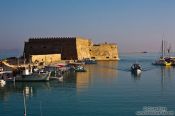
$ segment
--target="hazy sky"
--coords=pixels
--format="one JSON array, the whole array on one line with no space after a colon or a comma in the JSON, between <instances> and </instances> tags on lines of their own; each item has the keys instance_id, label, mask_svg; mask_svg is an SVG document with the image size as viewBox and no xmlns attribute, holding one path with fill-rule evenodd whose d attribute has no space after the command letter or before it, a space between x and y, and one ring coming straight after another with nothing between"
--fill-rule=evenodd
<instances>
[{"instance_id":1,"label":"hazy sky","mask_svg":"<svg viewBox=\"0 0 175 116\"><path fill-rule=\"evenodd\" d=\"M172 43L173 50L175 50L175 0L0 0L0 49L23 49L24 41L26 41L31 37L40 37L63 36L80 36L91 39L96 43L107 42L117 43L121 52L146 51L159 51L161 43L163 33L165 34L164 39Z\"/></svg>"}]
</instances>

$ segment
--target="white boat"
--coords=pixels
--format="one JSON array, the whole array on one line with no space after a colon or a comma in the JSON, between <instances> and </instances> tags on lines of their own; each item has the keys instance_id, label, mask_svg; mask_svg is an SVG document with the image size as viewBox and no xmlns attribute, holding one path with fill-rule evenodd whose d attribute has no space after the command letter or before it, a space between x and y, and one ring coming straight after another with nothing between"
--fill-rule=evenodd
<instances>
[{"instance_id":1,"label":"white boat","mask_svg":"<svg viewBox=\"0 0 175 116\"><path fill-rule=\"evenodd\" d=\"M44 71L34 72L30 73L28 69L25 69L22 74L16 74L16 76L14 78L15 81L25 81L27 82L30 81L28 82L33 81L49 81L51 72L46 71L45 73Z\"/></svg>"},{"instance_id":2,"label":"white boat","mask_svg":"<svg viewBox=\"0 0 175 116\"><path fill-rule=\"evenodd\" d=\"M63 76L60 71L51 71L50 81L51 80L56 80L63 81Z\"/></svg>"},{"instance_id":3,"label":"white boat","mask_svg":"<svg viewBox=\"0 0 175 116\"><path fill-rule=\"evenodd\" d=\"M53 65L51 66L47 66L46 65L45 70L51 72L50 79L51 80L56 80L63 81L63 77L64 71L65 71L67 70L62 70L62 67L65 67L65 65ZM61 68L61 69L60 70L60 68Z\"/></svg>"},{"instance_id":4,"label":"white boat","mask_svg":"<svg viewBox=\"0 0 175 116\"><path fill-rule=\"evenodd\" d=\"M1 87L5 86L6 82L3 77L3 74L4 72L2 67L0 67L0 85Z\"/></svg>"},{"instance_id":5,"label":"white boat","mask_svg":"<svg viewBox=\"0 0 175 116\"><path fill-rule=\"evenodd\" d=\"M137 75L141 74L142 70L140 65L135 63L135 65L134 63L131 67L131 71L132 73Z\"/></svg>"},{"instance_id":6,"label":"white boat","mask_svg":"<svg viewBox=\"0 0 175 116\"><path fill-rule=\"evenodd\" d=\"M84 72L88 71L84 68L85 67L80 65L75 67L75 72Z\"/></svg>"},{"instance_id":7,"label":"white boat","mask_svg":"<svg viewBox=\"0 0 175 116\"><path fill-rule=\"evenodd\" d=\"M1 79L0 80L0 85L1 87L5 86L6 82L5 80Z\"/></svg>"},{"instance_id":8,"label":"white boat","mask_svg":"<svg viewBox=\"0 0 175 116\"><path fill-rule=\"evenodd\" d=\"M12 71L4 71L2 67L0 67L0 75L1 83L3 84L4 83L3 80L6 82L11 81L13 81L12 76L13 78Z\"/></svg>"}]
</instances>

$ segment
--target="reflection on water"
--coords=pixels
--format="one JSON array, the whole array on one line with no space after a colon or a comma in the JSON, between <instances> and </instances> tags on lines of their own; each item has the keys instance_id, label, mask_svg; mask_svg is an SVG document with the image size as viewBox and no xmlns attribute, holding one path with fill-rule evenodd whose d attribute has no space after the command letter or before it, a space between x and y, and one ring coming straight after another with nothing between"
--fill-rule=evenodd
<instances>
[{"instance_id":1,"label":"reflection on water","mask_svg":"<svg viewBox=\"0 0 175 116\"><path fill-rule=\"evenodd\" d=\"M104 78L109 78L107 79L112 78L118 77L117 76L117 74L118 70L117 72L118 61L106 61L108 62L104 61L99 61L98 64L93 66L94 67L91 66L89 67L90 73L95 74L96 74L101 77Z\"/></svg>"},{"instance_id":2,"label":"reflection on water","mask_svg":"<svg viewBox=\"0 0 175 116\"><path fill-rule=\"evenodd\" d=\"M86 65L87 70L89 71L85 72L69 72L64 75L64 80L63 82L59 82L58 80L47 82L21 82L11 83L7 83L5 87L1 88L0 89L0 100L4 101L7 100L10 95L16 92L17 93L21 93L24 91L26 95L32 97L32 96L36 96L38 92L39 91L43 89L46 90L50 90L53 88L58 88L56 87L65 88L76 88L76 92L80 92L87 89L91 84L94 80L95 83L96 79L95 77L103 78L107 83L112 82L112 80L116 78L118 73L116 72L118 72L115 68L117 67L118 63L117 61L108 61L110 62L103 61L99 61L97 65Z\"/></svg>"},{"instance_id":3,"label":"reflection on water","mask_svg":"<svg viewBox=\"0 0 175 116\"><path fill-rule=\"evenodd\" d=\"M48 89L50 88L50 84L49 82L39 83L40 82L34 83L19 82L17 83L7 83L5 87L1 88L0 89L0 94L1 92L0 96L0 100L6 101L7 99L8 101L8 97L14 93L23 93L24 90L27 96L31 96L36 95L38 90L41 89Z\"/></svg>"},{"instance_id":4,"label":"reflection on water","mask_svg":"<svg viewBox=\"0 0 175 116\"><path fill-rule=\"evenodd\" d=\"M141 76L141 72L140 74L135 74L131 72L131 77L135 80L140 80ZM142 71L142 73L143 73L143 72Z\"/></svg>"},{"instance_id":5,"label":"reflection on water","mask_svg":"<svg viewBox=\"0 0 175 116\"><path fill-rule=\"evenodd\" d=\"M174 95L175 81L174 77L175 73L175 68L171 67L155 67L151 70L143 71L141 75L137 76L125 71L117 70L117 67L130 67L130 63L131 65L134 60L126 63L124 60L119 62L113 61L99 61L97 65L86 65L87 72L70 72L65 74L62 82L55 80L49 82L23 83L25 82L7 83L4 87L0 87L0 107L2 107L1 114L2 111L2 116L11 116L12 113L16 116L22 115L23 111L23 97L22 92L24 91L26 96L27 106L27 110L29 115L36 116L40 115L40 103L42 108L42 114L47 116L48 115L53 115L70 116L74 115L79 116L85 115L89 116L97 114L97 115L104 116L112 115L117 116L117 115L128 116L134 113L144 106L150 105L154 106L154 105L158 106L167 105L168 109L174 107ZM151 66L150 61L144 61L140 64Z\"/></svg>"},{"instance_id":6,"label":"reflection on water","mask_svg":"<svg viewBox=\"0 0 175 116\"><path fill-rule=\"evenodd\" d=\"M92 83L94 82L92 81L96 81L96 78L93 77L97 77L102 78L105 80L103 81L109 82L113 82L111 81L117 77L117 72L116 68L118 64L118 62L116 61L98 61L98 64L96 65L86 65L87 72L80 72L74 73L76 72L71 72L65 75L64 79L64 83L73 82L76 84L76 88L77 92L83 91L87 89L88 89L88 88L91 84Z\"/></svg>"},{"instance_id":7,"label":"reflection on water","mask_svg":"<svg viewBox=\"0 0 175 116\"><path fill-rule=\"evenodd\" d=\"M87 66L87 68L89 72L92 77L91 79L91 83L95 83L102 82L105 84L109 84L113 82L113 80L117 79L118 75L118 69L117 71L118 62L116 61L99 61L97 65L89 66Z\"/></svg>"},{"instance_id":8,"label":"reflection on water","mask_svg":"<svg viewBox=\"0 0 175 116\"><path fill-rule=\"evenodd\" d=\"M162 89L166 88L167 84L168 84L172 83L170 82L173 81L173 77L175 74L175 68L171 66L168 66L164 67L166 66L162 66L160 67L161 81L161 87Z\"/></svg>"},{"instance_id":9,"label":"reflection on water","mask_svg":"<svg viewBox=\"0 0 175 116\"><path fill-rule=\"evenodd\" d=\"M80 72L78 73L76 73L76 87L78 92L83 91L85 89L87 89L91 82L91 77L89 72L82 73Z\"/></svg>"},{"instance_id":10,"label":"reflection on water","mask_svg":"<svg viewBox=\"0 0 175 116\"><path fill-rule=\"evenodd\" d=\"M54 88L75 88L78 93L87 89L91 86L92 83L97 83L98 80L99 82L101 77L102 81L106 83L106 84L110 84L112 81L118 77L118 69L117 71L118 62L116 61L107 61L109 62L103 61L99 61L97 65L86 65L87 72L70 72L65 74L64 76L64 80L63 82L59 82L58 80L47 82L36 82L31 83L23 82L11 83L7 83L4 87L0 87L0 101L4 101L8 100L8 97L14 93L22 93L24 89L27 96L36 96L38 92L38 91L43 90L50 90L50 91ZM175 68L171 67L167 67L161 66L156 68L161 69L159 70L161 77L161 85L163 89L166 85L166 84L171 83L172 80L174 75L175 75ZM138 75L135 75L131 73L131 77L135 80L141 80L142 76L142 74ZM129 73L131 72L127 72L125 73ZM144 73L146 72L141 72Z\"/></svg>"}]
</instances>

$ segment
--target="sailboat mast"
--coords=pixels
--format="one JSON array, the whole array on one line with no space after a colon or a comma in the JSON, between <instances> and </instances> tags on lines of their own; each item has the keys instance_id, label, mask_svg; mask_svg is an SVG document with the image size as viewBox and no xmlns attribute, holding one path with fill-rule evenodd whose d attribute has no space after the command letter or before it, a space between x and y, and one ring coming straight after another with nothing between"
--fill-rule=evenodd
<instances>
[{"instance_id":1,"label":"sailboat mast","mask_svg":"<svg viewBox=\"0 0 175 116\"><path fill-rule=\"evenodd\" d=\"M162 59L164 56L164 41L162 39L162 45L161 49L162 55Z\"/></svg>"},{"instance_id":2,"label":"sailboat mast","mask_svg":"<svg viewBox=\"0 0 175 116\"><path fill-rule=\"evenodd\" d=\"M168 55L167 54L166 51L167 47L167 43L164 39L164 56Z\"/></svg>"}]
</instances>

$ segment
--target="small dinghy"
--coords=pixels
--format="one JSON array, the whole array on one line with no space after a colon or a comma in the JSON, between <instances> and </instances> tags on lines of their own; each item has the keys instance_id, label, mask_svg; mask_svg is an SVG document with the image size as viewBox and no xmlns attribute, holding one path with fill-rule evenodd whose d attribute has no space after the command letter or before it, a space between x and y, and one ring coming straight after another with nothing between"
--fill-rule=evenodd
<instances>
[{"instance_id":1,"label":"small dinghy","mask_svg":"<svg viewBox=\"0 0 175 116\"><path fill-rule=\"evenodd\" d=\"M132 73L137 75L141 74L142 70L140 65L135 63L135 65L134 63L131 67L131 71Z\"/></svg>"}]
</instances>

